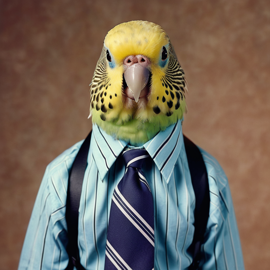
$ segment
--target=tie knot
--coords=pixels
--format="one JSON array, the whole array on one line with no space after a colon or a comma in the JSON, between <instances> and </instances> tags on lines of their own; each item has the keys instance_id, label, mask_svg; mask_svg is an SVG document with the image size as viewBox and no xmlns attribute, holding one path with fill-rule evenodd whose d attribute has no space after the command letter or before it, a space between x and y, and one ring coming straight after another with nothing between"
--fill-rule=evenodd
<instances>
[{"instance_id":1,"label":"tie knot","mask_svg":"<svg viewBox=\"0 0 270 270\"><path fill-rule=\"evenodd\" d=\"M142 166L146 159L150 157L148 153L145 149L131 149L133 150L129 150L124 153L123 156L126 166L127 167L142 168Z\"/></svg>"}]
</instances>

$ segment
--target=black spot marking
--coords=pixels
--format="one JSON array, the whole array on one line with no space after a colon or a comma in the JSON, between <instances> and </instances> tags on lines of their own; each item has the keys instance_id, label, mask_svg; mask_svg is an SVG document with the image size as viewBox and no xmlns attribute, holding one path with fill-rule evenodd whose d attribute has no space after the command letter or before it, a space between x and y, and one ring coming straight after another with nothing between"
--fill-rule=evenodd
<instances>
[{"instance_id":1,"label":"black spot marking","mask_svg":"<svg viewBox=\"0 0 270 270\"><path fill-rule=\"evenodd\" d=\"M174 98L174 93L172 92L170 92L170 94L172 98L173 100Z\"/></svg>"},{"instance_id":2,"label":"black spot marking","mask_svg":"<svg viewBox=\"0 0 270 270\"><path fill-rule=\"evenodd\" d=\"M101 109L102 112L106 113L107 111L107 110L104 104L102 104Z\"/></svg>"},{"instance_id":3,"label":"black spot marking","mask_svg":"<svg viewBox=\"0 0 270 270\"><path fill-rule=\"evenodd\" d=\"M180 103L178 101L176 105L175 106L176 111L180 106Z\"/></svg>"},{"instance_id":4,"label":"black spot marking","mask_svg":"<svg viewBox=\"0 0 270 270\"><path fill-rule=\"evenodd\" d=\"M168 96L169 93L167 89L165 92Z\"/></svg>"},{"instance_id":5,"label":"black spot marking","mask_svg":"<svg viewBox=\"0 0 270 270\"><path fill-rule=\"evenodd\" d=\"M164 96L163 95L162 99L163 104L166 100Z\"/></svg>"},{"instance_id":6,"label":"black spot marking","mask_svg":"<svg viewBox=\"0 0 270 270\"><path fill-rule=\"evenodd\" d=\"M102 84L99 88L100 91L103 87L103 86Z\"/></svg>"},{"instance_id":7,"label":"black spot marking","mask_svg":"<svg viewBox=\"0 0 270 270\"><path fill-rule=\"evenodd\" d=\"M94 94L93 99L94 102L96 98L96 97Z\"/></svg>"},{"instance_id":8,"label":"black spot marking","mask_svg":"<svg viewBox=\"0 0 270 270\"><path fill-rule=\"evenodd\" d=\"M104 114L101 114L100 117L103 121L106 121L106 118Z\"/></svg>"},{"instance_id":9,"label":"black spot marking","mask_svg":"<svg viewBox=\"0 0 270 270\"><path fill-rule=\"evenodd\" d=\"M171 100L167 102L168 107L171 108L172 108L173 104L173 102Z\"/></svg>"},{"instance_id":10,"label":"black spot marking","mask_svg":"<svg viewBox=\"0 0 270 270\"><path fill-rule=\"evenodd\" d=\"M108 106L110 109L113 109L113 107L111 103L109 103Z\"/></svg>"},{"instance_id":11,"label":"black spot marking","mask_svg":"<svg viewBox=\"0 0 270 270\"><path fill-rule=\"evenodd\" d=\"M100 96L102 99L103 93L103 92L101 92Z\"/></svg>"},{"instance_id":12,"label":"black spot marking","mask_svg":"<svg viewBox=\"0 0 270 270\"><path fill-rule=\"evenodd\" d=\"M177 85L173 85L173 86L176 90L180 90L180 89Z\"/></svg>"},{"instance_id":13,"label":"black spot marking","mask_svg":"<svg viewBox=\"0 0 270 270\"><path fill-rule=\"evenodd\" d=\"M91 105L92 109L94 107L94 103L92 101Z\"/></svg>"},{"instance_id":14,"label":"black spot marking","mask_svg":"<svg viewBox=\"0 0 270 270\"><path fill-rule=\"evenodd\" d=\"M160 108L158 106L154 106L156 107L153 107L153 111L157 114L161 113L160 112Z\"/></svg>"},{"instance_id":15,"label":"black spot marking","mask_svg":"<svg viewBox=\"0 0 270 270\"><path fill-rule=\"evenodd\" d=\"M105 91L104 96L107 96L107 92L106 93Z\"/></svg>"},{"instance_id":16,"label":"black spot marking","mask_svg":"<svg viewBox=\"0 0 270 270\"><path fill-rule=\"evenodd\" d=\"M162 83L163 88L164 87L164 83Z\"/></svg>"},{"instance_id":17,"label":"black spot marking","mask_svg":"<svg viewBox=\"0 0 270 270\"><path fill-rule=\"evenodd\" d=\"M169 111L169 112L166 113L166 114L168 117L172 115L173 113Z\"/></svg>"},{"instance_id":18,"label":"black spot marking","mask_svg":"<svg viewBox=\"0 0 270 270\"><path fill-rule=\"evenodd\" d=\"M96 98L96 101L99 102L99 93Z\"/></svg>"},{"instance_id":19,"label":"black spot marking","mask_svg":"<svg viewBox=\"0 0 270 270\"><path fill-rule=\"evenodd\" d=\"M110 99L112 99L112 95L110 95Z\"/></svg>"},{"instance_id":20,"label":"black spot marking","mask_svg":"<svg viewBox=\"0 0 270 270\"><path fill-rule=\"evenodd\" d=\"M99 111L100 109L101 108L97 105L99 104L96 104L96 110Z\"/></svg>"},{"instance_id":21,"label":"black spot marking","mask_svg":"<svg viewBox=\"0 0 270 270\"><path fill-rule=\"evenodd\" d=\"M115 92L115 97L117 97L117 94Z\"/></svg>"},{"instance_id":22,"label":"black spot marking","mask_svg":"<svg viewBox=\"0 0 270 270\"><path fill-rule=\"evenodd\" d=\"M102 104L104 102L104 98L102 98L101 101Z\"/></svg>"},{"instance_id":23,"label":"black spot marking","mask_svg":"<svg viewBox=\"0 0 270 270\"><path fill-rule=\"evenodd\" d=\"M159 96L157 96L157 100L159 100Z\"/></svg>"},{"instance_id":24,"label":"black spot marking","mask_svg":"<svg viewBox=\"0 0 270 270\"><path fill-rule=\"evenodd\" d=\"M179 92L176 92L176 96L178 100L180 99L180 95Z\"/></svg>"}]
</instances>

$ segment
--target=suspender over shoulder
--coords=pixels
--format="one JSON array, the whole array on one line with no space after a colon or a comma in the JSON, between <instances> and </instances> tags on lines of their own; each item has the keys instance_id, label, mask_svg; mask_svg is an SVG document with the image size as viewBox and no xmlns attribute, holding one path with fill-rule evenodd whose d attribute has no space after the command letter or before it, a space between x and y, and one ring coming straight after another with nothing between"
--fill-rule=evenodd
<instances>
[{"instance_id":1,"label":"suspender over shoulder","mask_svg":"<svg viewBox=\"0 0 270 270\"><path fill-rule=\"evenodd\" d=\"M196 200L194 218L195 216L195 220L194 225L195 229L193 241L189 249L190 253L193 254L193 262L189 269L197 269L198 265L200 261L201 250L201 246L206 228L209 215L210 200L209 191L209 186L207 173L204 161L201 153L197 146L190 140L184 136L184 141L189 167L191 178Z\"/></svg>"},{"instance_id":2,"label":"suspender over shoulder","mask_svg":"<svg viewBox=\"0 0 270 270\"><path fill-rule=\"evenodd\" d=\"M68 266L65 270L73 270L73 264L79 270L84 270L80 263L79 255L78 242L78 214L82 187L84 176L85 171L87 163L87 159L89 150L91 135L91 131L81 146L70 171L69 178L68 188L67 193L66 216L67 225L68 233L68 245L67 249L69 256L69 262Z\"/></svg>"},{"instance_id":3,"label":"suspender over shoulder","mask_svg":"<svg viewBox=\"0 0 270 270\"><path fill-rule=\"evenodd\" d=\"M193 241L188 251L193 255L193 262L189 269L189 270L193 270L197 269L200 259L201 251L201 245L203 240L209 214L210 197L209 196L209 187L207 173L205 165L200 151L196 145L186 137L184 135L184 141L191 178L196 200L195 211L195 221L194 225L195 229ZM91 131L80 148L72 166L69 177L67 196L66 216L69 240L67 249L69 256L69 263L66 270L72 270L74 266L79 270L84 270L80 263L78 244L78 213L80 201L83 180L87 162L91 136Z\"/></svg>"}]
</instances>

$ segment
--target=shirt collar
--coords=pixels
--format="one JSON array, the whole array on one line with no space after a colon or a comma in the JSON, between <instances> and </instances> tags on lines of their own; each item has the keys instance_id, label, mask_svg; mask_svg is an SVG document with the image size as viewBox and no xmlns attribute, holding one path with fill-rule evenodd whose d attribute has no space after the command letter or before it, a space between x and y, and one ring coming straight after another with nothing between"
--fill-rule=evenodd
<instances>
[{"instance_id":1,"label":"shirt collar","mask_svg":"<svg viewBox=\"0 0 270 270\"><path fill-rule=\"evenodd\" d=\"M170 126L165 130L160 132L154 137L143 145L143 146L147 151L152 158L162 175L168 183L173 170L175 164L179 155L183 144L182 133L182 124L180 119L176 124ZM91 145L93 156L99 172L99 179L103 179L106 175L110 168L121 153L128 143L122 140L116 139L108 134L95 124L93 126Z\"/></svg>"},{"instance_id":2,"label":"shirt collar","mask_svg":"<svg viewBox=\"0 0 270 270\"><path fill-rule=\"evenodd\" d=\"M178 158L183 144L182 127L182 121L180 120L175 124L170 126L165 130L159 133L152 139L143 145L154 161L159 170L168 184L176 162Z\"/></svg>"},{"instance_id":3,"label":"shirt collar","mask_svg":"<svg viewBox=\"0 0 270 270\"><path fill-rule=\"evenodd\" d=\"M118 140L113 137L109 135L98 126L95 124L93 124L91 147L94 159L99 172L99 178L103 180L105 176L117 158L126 146L127 144L128 143L122 140Z\"/></svg>"}]
</instances>

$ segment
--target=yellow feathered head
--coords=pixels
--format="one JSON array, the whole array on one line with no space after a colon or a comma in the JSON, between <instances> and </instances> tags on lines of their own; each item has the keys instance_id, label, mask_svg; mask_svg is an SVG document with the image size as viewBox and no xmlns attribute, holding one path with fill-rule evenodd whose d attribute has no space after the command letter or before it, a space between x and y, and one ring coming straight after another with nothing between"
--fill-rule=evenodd
<instances>
[{"instance_id":1,"label":"yellow feathered head","mask_svg":"<svg viewBox=\"0 0 270 270\"><path fill-rule=\"evenodd\" d=\"M185 110L185 82L184 73L179 63L169 38L165 32L160 26L150 22L144 21L131 21L116 26L106 34L103 48L94 73L90 90L91 96L90 111L92 115L92 121L98 125L109 134L121 139L128 141L132 144L137 145L146 142L159 132L183 117Z\"/></svg>"}]
</instances>

